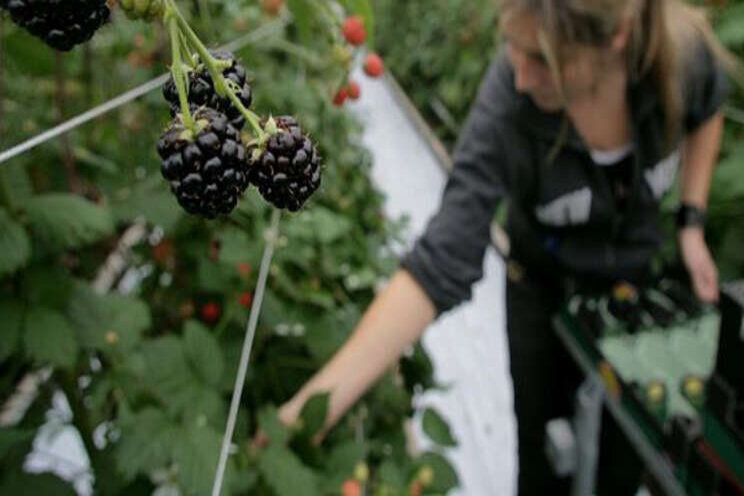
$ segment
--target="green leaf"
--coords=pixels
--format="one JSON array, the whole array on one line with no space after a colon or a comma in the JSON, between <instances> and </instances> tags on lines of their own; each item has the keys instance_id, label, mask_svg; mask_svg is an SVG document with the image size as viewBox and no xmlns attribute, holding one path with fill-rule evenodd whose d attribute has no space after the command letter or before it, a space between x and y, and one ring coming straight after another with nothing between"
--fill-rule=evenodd
<instances>
[{"instance_id":1,"label":"green leaf","mask_svg":"<svg viewBox=\"0 0 744 496\"><path fill-rule=\"evenodd\" d=\"M138 473L147 473L153 469L167 466L171 458L174 447L181 434L177 425L169 420L163 411L152 408L147 408L120 421L121 437L117 447L116 459L118 468L125 477L132 480Z\"/></svg>"},{"instance_id":2,"label":"green leaf","mask_svg":"<svg viewBox=\"0 0 744 496\"><path fill-rule=\"evenodd\" d=\"M325 423L327 414L330 393L318 393L309 398L304 404L299 417L303 420L303 431L308 437L312 437L321 430Z\"/></svg>"},{"instance_id":3,"label":"green leaf","mask_svg":"<svg viewBox=\"0 0 744 496\"><path fill-rule=\"evenodd\" d=\"M367 446L364 442L360 442L349 440L335 446L328 456L324 471L324 475L322 483L322 488L325 493L335 494L346 479L352 475L357 464L364 461L367 453Z\"/></svg>"},{"instance_id":4,"label":"green leaf","mask_svg":"<svg viewBox=\"0 0 744 496\"><path fill-rule=\"evenodd\" d=\"M348 335L349 329L342 327L335 317L331 312L325 312L322 318L315 320L310 320L306 322L307 328L305 338L305 344L316 359L320 361L325 361L343 344Z\"/></svg>"},{"instance_id":5,"label":"green leaf","mask_svg":"<svg viewBox=\"0 0 744 496\"><path fill-rule=\"evenodd\" d=\"M147 180L141 181L130 188L125 189L116 194L111 204L112 214L117 222L130 222L139 217L144 217L150 224L162 227L165 232L169 233L173 231L178 221L184 216L184 212L178 204L172 194L164 187L164 183L158 175L157 182Z\"/></svg>"},{"instance_id":6,"label":"green leaf","mask_svg":"<svg viewBox=\"0 0 744 496\"><path fill-rule=\"evenodd\" d=\"M225 287L229 286L231 279L235 275L236 267L229 267L223 264L215 263L205 257L198 260L197 277L197 283L199 288L204 291L220 293L224 291Z\"/></svg>"},{"instance_id":7,"label":"green leaf","mask_svg":"<svg viewBox=\"0 0 744 496\"><path fill-rule=\"evenodd\" d=\"M302 45L308 46L312 43L313 35L313 27L312 23L316 10L307 0L288 0L288 5L292 13L293 20L297 28Z\"/></svg>"},{"instance_id":8,"label":"green leaf","mask_svg":"<svg viewBox=\"0 0 744 496\"><path fill-rule=\"evenodd\" d=\"M197 426L193 425L183 431L181 435L175 440L173 450L173 459L178 469L180 484L187 494L199 495L210 494L216 470L221 447L222 435L205 426ZM225 480L225 486L229 486L229 481Z\"/></svg>"},{"instance_id":9,"label":"green leaf","mask_svg":"<svg viewBox=\"0 0 744 496\"><path fill-rule=\"evenodd\" d=\"M222 353L219 344L212 334L202 325L196 321L190 320L184 325L184 351L189 362L200 378L204 380L207 385L215 386L219 384L224 366Z\"/></svg>"},{"instance_id":10,"label":"green leaf","mask_svg":"<svg viewBox=\"0 0 744 496\"><path fill-rule=\"evenodd\" d=\"M39 305L46 306L57 309L63 309L66 305L73 289L73 280L67 272L61 267L56 264L33 264L24 271L21 278L22 283L21 287L23 298L33 305Z\"/></svg>"},{"instance_id":11,"label":"green leaf","mask_svg":"<svg viewBox=\"0 0 744 496\"><path fill-rule=\"evenodd\" d=\"M274 405L266 405L259 410L258 415L258 424L261 430L262 430L267 434L271 444L283 445L287 442L291 435L290 430L279 419L277 409Z\"/></svg>"},{"instance_id":12,"label":"green leaf","mask_svg":"<svg viewBox=\"0 0 744 496\"><path fill-rule=\"evenodd\" d=\"M367 453L367 446L362 442L352 441L348 441L334 447L328 456L326 465L329 471L334 472L347 474L352 472L356 465L360 462L364 461Z\"/></svg>"},{"instance_id":13,"label":"green leaf","mask_svg":"<svg viewBox=\"0 0 744 496\"><path fill-rule=\"evenodd\" d=\"M87 284L78 283L72 292L67 309L67 313L76 330L78 340L81 346L107 350L116 349L126 351L134 347L140 340L143 334L152 324L149 308L144 302L135 298L114 294L98 295Z\"/></svg>"},{"instance_id":14,"label":"green leaf","mask_svg":"<svg viewBox=\"0 0 744 496\"><path fill-rule=\"evenodd\" d=\"M38 307L27 313L24 328L24 342L27 353L36 361L42 363L49 363L63 367L72 367L76 362L78 347L74 333L64 316L55 311L42 307Z\"/></svg>"},{"instance_id":15,"label":"green leaf","mask_svg":"<svg viewBox=\"0 0 744 496\"><path fill-rule=\"evenodd\" d=\"M10 429L4 428L0 430L0 459L6 455L11 448L23 443L28 443L29 447L36 434L36 430L32 430Z\"/></svg>"},{"instance_id":16,"label":"green leaf","mask_svg":"<svg viewBox=\"0 0 744 496\"><path fill-rule=\"evenodd\" d=\"M402 487L405 483L405 475L393 461L388 459L381 463L377 470L377 480L381 483L394 487Z\"/></svg>"},{"instance_id":17,"label":"green leaf","mask_svg":"<svg viewBox=\"0 0 744 496\"><path fill-rule=\"evenodd\" d=\"M4 301L0 302L0 320L3 324L3 329L0 333L0 364L4 361L17 350L23 322L24 312L22 304L17 301L12 300L10 301Z\"/></svg>"},{"instance_id":18,"label":"green leaf","mask_svg":"<svg viewBox=\"0 0 744 496\"><path fill-rule=\"evenodd\" d=\"M427 488L429 492L446 494L452 489L458 486L459 482L457 474L451 465L442 455L432 452L426 452L416 460L418 467L428 466L431 467L434 473L434 479L432 485Z\"/></svg>"},{"instance_id":19,"label":"green leaf","mask_svg":"<svg viewBox=\"0 0 744 496\"><path fill-rule=\"evenodd\" d=\"M259 461L259 470L263 477L277 495L296 495L311 496L320 495L318 478L312 470L304 465L291 451L284 447L272 444L262 454Z\"/></svg>"},{"instance_id":20,"label":"green leaf","mask_svg":"<svg viewBox=\"0 0 744 496\"><path fill-rule=\"evenodd\" d=\"M4 177L10 197L10 201L14 209L25 204L29 198L33 196L33 187L29 179L25 164L23 160L4 162L0 172Z\"/></svg>"},{"instance_id":21,"label":"green leaf","mask_svg":"<svg viewBox=\"0 0 744 496\"><path fill-rule=\"evenodd\" d=\"M82 164L87 165L94 169L101 171L108 174L116 174L120 172L117 163L105 157L97 154L82 146L73 146L73 152L77 161Z\"/></svg>"},{"instance_id":22,"label":"green leaf","mask_svg":"<svg viewBox=\"0 0 744 496\"><path fill-rule=\"evenodd\" d=\"M19 224L9 217L6 211L0 208L0 277L12 273L26 265L31 254L31 244L27 234L23 226Z\"/></svg>"},{"instance_id":23,"label":"green leaf","mask_svg":"<svg viewBox=\"0 0 744 496\"><path fill-rule=\"evenodd\" d=\"M335 242L348 235L351 231L353 226L350 220L346 217L319 206L315 206L312 210L305 210L287 222L285 230L288 237L306 241L311 241L316 240L323 245L327 245Z\"/></svg>"},{"instance_id":24,"label":"green leaf","mask_svg":"<svg viewBox=\"0 0 744 496\"><path fill-rule=\"evenodd\" d=\"M228 266L235 271L239 263L250 262L256 260L260 260L263 248L262 243L258 243L243 230L232 228L226 228L219 234L220 246L219 261Z\"/></svg>"},{"instance_id":25,"label":"green leaf","mask_svg":"<svg viewBox=\"0 0 744 496\"><path fill-rule=\"evenodd\" d=\"M431 408L427 408L424 412L422 419L422 427L425 434L435 442L441 445L449 447L457 446L457 442L452 435L448 424L436 411Z\"/></svg>"},{"instance_id":26,"label":"green leaf","mask_svg":"<svg viewBox=\"0 0 744 496\"><path fill-rule=\"evenodd\" d=\"M53 251L78 248L97 241L112 234L114 230L114 222L109 210L72 194L54 193L32 197L24 206L32 229L36 237L44 244Z\"/></svg>"},{"instance_id":27,"label":"green leaf","mask_svg":"<svg viewBox=\"0 0 744 496\"><path fill-rule=\"evenodd\" d=\"M744 31L741 24L744 23L744 4L738 4L726 9L726 15L717 24L716 29L716 33L720 41L731 48L736 48L744 45Z\"/></svg>"},{"instance_id":28,"label":"green leaf","mask_svg":"<svg viewBox=\"0 0 744 496\"><path fill-rule=\"evenodd\" d=\"M12 471L4 474L2 480L0 480L0 494L7 495L43 495L66 496L76 496L76 493L72 486L58 477L50 473L34 474L23 472Z\"/></svg>"},{"instance_id":29,"label":"green leaf","mask_svg":"<svg viewBox=\"0 0 744 496\"><path fill-rule=\"evenodd\" d=\"M147 380L147 384L163 402L171 413L179 413L189 406L193 398L193 393L197 380L188 366L184 354L181 341L176 336L167 336L151 341L144 345L142 351L145 362L145 371L144 376Z\"/></svg>"}]
</instances>

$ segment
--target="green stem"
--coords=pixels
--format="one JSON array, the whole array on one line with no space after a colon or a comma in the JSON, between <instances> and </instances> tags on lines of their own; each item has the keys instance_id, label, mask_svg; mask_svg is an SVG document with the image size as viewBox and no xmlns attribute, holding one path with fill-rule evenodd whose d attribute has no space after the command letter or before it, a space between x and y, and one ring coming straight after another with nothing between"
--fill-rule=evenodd
<instances>
[{"instance_id":1,"label":"green stem","mask_svg":"<svg viewBox=\"0 0 744 496\"><path fill-rule=\"evenodd\" d=\"M230 100L246 119L250 124L260 141L265 138L265 134L260 125L258 116L245 107L226 82L224 77L219 67L223 64L211 54L195 33L176 6L174 1L170 0L170 5L183 33L184 33L188 41L196 51L204 64L206 65L212 77L217 93L222 96L227 96Z\"/></svg>"},{"instance_id":2,"label":"green stem","mask_svg":"<svg viewBox=\"0 0 744 496\"><path fill-rule=\"evenodd\" d=\"M314 69L321 69L324 65L318 56L303 47L297 45L284 39L279 39L273 40L267 44L267 48L280 50L288 54L296 57L308 64Z\"/></svg>"},{"instance_id":3,"label":"green stem","mask_svg":"<svg viewBox=\"0 0 744 496\"><path fill-rule=\"evenodd\" d=\"M325 18L329 21L338 29L334 32L340 32L343 26L343 22L330 7L326 1L316 2L320 6L320 10L325 14Z\"/></svg>"},{"instance_id":4,"label":"green stem","mask_svg":"<svg viewBox=\"0 0 744 496\"><path fill-rule=\"evenodd\" d=\"M215 338L219 339L222 335L229 324L232 320L235 310L234 306L230 305L226 313L218 323L215 327L213 331Z\"/></svg>"},{"instance_id":5,"label":"green stem","mask_svg":"<svg viewBox=\"0 0 744 496\"><path fill-rule=\"evenodd\" d=\"M171 13L168 18L168 23L172 49L172 64L171 69L173 78L175 82L179 96L183 120L185 127L193 132L195 131L195 125L189 109L186 90L181 57L181 43L177 20Z\"/></svg>"},{"instance_id":6,"label":"green stem","mask_svg":"<svg viewBox=\"0 0 744 496\"><path fill-rule=\"evenodd\" d=\"M200 16L204 20L209 37L213 40L216 39L214 27L211 14L206 0L198 0L198 4L197 4Z\"/></svg>"}]
</instances>

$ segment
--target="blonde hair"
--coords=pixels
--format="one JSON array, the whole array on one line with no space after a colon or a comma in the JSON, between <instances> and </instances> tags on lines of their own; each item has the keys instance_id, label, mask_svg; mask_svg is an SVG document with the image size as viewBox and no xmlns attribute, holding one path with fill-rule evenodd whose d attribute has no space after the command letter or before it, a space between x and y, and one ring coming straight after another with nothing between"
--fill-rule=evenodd
<instances>
[{"instance_id":1,"label":"blonde hair","mask_svg":"<svg viewBox=\"0 0 744 496\"><path fill-rule=\"evenodd\" d=\"M631 22L626 54L626 67L630 82L636 82L647 75L652 75L665 114L667 147L671 147L679 133L682 114L682 88L679 81L682 69L690 62L685 58L692 53L695 45L701 40L706 44L715 57L740 84L744 81L744 71L737 58L725 49L715 37L705 11L680 0L497 0L502 12L502 22L507 22L511 16L526 13L537 15L541 27L538 38L542 50L558 84L559 92L563 95L561 78L564 53L576 46L608 46L622 22ZM565 47L556 51L553 47Z\"/></svg>"}]
</instances>

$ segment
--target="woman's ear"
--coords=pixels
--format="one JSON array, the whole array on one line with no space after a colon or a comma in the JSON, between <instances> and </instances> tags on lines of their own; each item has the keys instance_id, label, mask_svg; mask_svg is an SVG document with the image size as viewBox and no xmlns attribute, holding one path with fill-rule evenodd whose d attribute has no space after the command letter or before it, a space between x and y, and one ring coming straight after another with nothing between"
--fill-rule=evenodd
<instances>
[{"instance_id":1,"label":"woman's ear","mask_svg":"<svg viewBox=\"0 0 744 496\"><path fill-rule=\"evenodd\" d=\"M613 36L610 45L612 51L619 53L624 52L628 44L632 27L632 19L625 17L621 20L616 32Z\"/></svg>"}]
</instances>

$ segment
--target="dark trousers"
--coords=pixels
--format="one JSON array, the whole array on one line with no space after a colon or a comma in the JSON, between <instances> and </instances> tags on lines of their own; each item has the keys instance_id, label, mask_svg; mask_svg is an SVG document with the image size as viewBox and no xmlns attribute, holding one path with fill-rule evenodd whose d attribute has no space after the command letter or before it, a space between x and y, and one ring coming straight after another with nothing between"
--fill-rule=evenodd
<instances>
[{"instance_id":1,"label":"dark trousers","mask_svg":"<svg viewBox=\"0 0 744 496\"><path fill-rule=\"evenodd\" d=\"M507 330L510 354L510 366L514 389L514 402L518 428L518 495L523 496L566 495L570 493L571 479L555 477L545 454L545 424L553 418L573 416L575 393L584 376L553 330L552 318L560 308L563 301L563 290L556 281L508 277L506 288ZM605 411L602 422L597 494L617 496L627 496L635 493L640 481L642 463L609 414Z\"/></svg>"},{"instance_id":2,"label":"dark trousers","mask_svg":"<svg viewBox=\"0 0 744 496\"><path fill-rule=\"evenodd\" d=\"M545 423L551 419L572 414L575 391L581 376L578 370L552 330L551 318L559 308L562 300L560 291L552 282L523 279L517 281L510 277L507 281L506 290L507 326L511 372L514 388L514 401L518 430L518 456L519 460L518 491L519 496L553 495L558 496L569 493L571 479L559 479L553 475L545 454Z\"/></svg>"}]
</instances>

